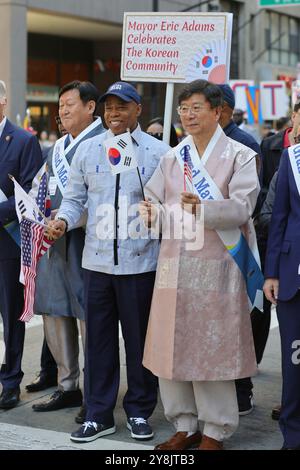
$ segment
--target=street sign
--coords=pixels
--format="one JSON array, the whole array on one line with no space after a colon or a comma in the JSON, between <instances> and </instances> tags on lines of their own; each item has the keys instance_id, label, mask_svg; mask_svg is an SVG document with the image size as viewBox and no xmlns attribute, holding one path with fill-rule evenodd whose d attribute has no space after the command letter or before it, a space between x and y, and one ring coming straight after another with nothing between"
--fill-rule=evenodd
<instances>
[{"instance_id":1,"label":"street sign","mask_svg":"<svg viewBox=\"0 0 300 470\"><path fill-rule=\"evenodd\" d=\"M258 3L259 7L267 7L286 6L291 6L295 5L300 4L300 0L258 0Z\"/></svg>"}]
</instances>

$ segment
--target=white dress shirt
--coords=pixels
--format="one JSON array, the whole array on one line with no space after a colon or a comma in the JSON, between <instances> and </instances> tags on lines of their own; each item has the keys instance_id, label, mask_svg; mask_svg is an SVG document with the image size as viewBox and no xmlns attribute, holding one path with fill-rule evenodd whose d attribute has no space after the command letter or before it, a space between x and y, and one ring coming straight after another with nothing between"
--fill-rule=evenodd
<instances>
[{"instance_id":1,"label":"white dress shirt","mask_svg":"<svg viewBox=\"0 0 300 470\"><path fill-rule=\"evenodd\" d=\"M0 139L1 137L1 136L3 132L7 119L5 116L0 123Z\"/></svg>"}]
</instances>

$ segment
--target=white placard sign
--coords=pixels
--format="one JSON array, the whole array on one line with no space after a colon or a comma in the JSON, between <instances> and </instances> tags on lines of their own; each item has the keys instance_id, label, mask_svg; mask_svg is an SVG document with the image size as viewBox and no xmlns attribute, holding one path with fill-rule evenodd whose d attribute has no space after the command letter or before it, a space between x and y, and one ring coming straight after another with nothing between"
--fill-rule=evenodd
<instances>
[{"instance_id":1,"label":"white placard sign","mask_svg":"<svg viewBox=\"0 0 300 470\"><path fill-rule=\"evenodd\" d=\"M292 83L292 108L300 99L300 78Z\"/></svg>"},{"instance_id":2,"label":"white placard sign","mask_svg":"<svg viewBox=\"0 0 300 470\"><path fill-rule=\"evenodd\" d=\"M289 102L288 97L286 91L286 85L284 81L264 81L260 83L260 96L262 115L263 120L271 120L278 119L281 117L286 116L289 108Z\"/></svg>"},{"instance_id":3,"label":"white placard sign","mask_svg":"<svg viewBox=\"0 0 300 470\"><path fill-rule=\"evenodd\" d=\"M240 110L245 111L247 110L247 106L246 89L249 87L254 86L254 80L238 79L240 80L231 80L229 81L229 85L230 85L235 94L235 108L238 109L242 109Z\"/></svg>"},{"instance_id":4,"label":"white placard sign","mask_svg":"<svg viewBox=\"0 0 300 470\"><path fill-rule=\"evenodd\" d=\"M176 83L190 82L196 79L204 79L216 83L224 83L229 81L229 74L232 27L232 13L169 13L124 13L121 71L121 79L125 81L162 82Z\"/></svg>"}]
</instances>

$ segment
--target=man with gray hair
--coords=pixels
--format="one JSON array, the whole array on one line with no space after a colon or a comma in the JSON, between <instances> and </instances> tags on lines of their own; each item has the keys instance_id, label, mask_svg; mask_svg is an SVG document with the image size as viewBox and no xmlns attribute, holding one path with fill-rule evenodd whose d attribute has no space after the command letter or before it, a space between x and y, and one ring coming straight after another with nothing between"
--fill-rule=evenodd
<instances>
[{"instance_id":1,"label":"man with gray hair","mask_svg":"<svg viewBox=\"0 0 300 470\"><path fill-rule=\"evenodd\" d=\"M9 234L7 225L17 218L15 209L14 186L8 175L12 174L26 192L30 190L33 178L42 165L42 157L41 150L36 137L12 124L4 114L5 108L7 104L6 89L5 83L0 80L0 309L4 330L5 356L0 369L0 381L2 385L2 392L0 398L0 409L7 409L15 407L19 401L20 385L23 375L21 368L25 329L24 323L19 321L23 308L24 301L23 294L23 286L19 283L20 263L20 248L16 240Z\"/></svg>"},{"instance_id":2,"label":"man with gray hair","mask_svg":"<svg viewBox=\"0 0 300 470\"><path fill-rule=\"evenodd\" d=\"M1 79L0 81L0 95L1 97L5 97L6 95L6 89L5 84Z\"/></svg>"}]
</instances>

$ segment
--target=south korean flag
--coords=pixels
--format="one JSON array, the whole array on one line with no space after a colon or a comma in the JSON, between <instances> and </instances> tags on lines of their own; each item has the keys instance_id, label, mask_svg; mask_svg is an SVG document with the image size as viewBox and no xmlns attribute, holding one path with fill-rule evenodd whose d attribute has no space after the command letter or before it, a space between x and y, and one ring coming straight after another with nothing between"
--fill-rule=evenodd
<instances>
[{"instance_id":1,"label":"south korean flag","mask_svg":"<svg viewBox=\"0 0 300 470\"><path fill-rule=\"evenodd\" d=\"M114 175L134 169L138 166L130 132L126 132L104 141L104 146L105 144L107 158L110 165L111 171L113 175Z\"/></svg>"},{"instance_id":2,"label":"south korean flag","mask_svg":"<svg viewBox=\"0 0 300 470\"><path fill-rule=\"evenodd\" d=\"M14 184L15 196L15 207L18 219L20 223L24 218L33 222L39 225L43 225L40 220L41 216L41 212L35 200L28 194L24 190L20 185L15 179L15 178L9 175Z\"/></svg>"}]
</instances>

